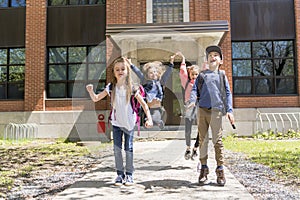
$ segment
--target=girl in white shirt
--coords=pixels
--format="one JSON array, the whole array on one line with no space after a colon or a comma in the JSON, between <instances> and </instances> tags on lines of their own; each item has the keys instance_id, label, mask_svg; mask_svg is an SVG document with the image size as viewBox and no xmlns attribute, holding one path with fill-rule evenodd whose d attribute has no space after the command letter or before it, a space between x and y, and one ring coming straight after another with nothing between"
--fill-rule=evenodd
<instances>
[{"instance_id":1,"label":"girl in white shirt","mask_svg":"<svg viewBox=\"0 0 300 200\"><path fill-rule=\"evenodd\" d=\"M133 111L130 101L131 96L134 91L130 74L130 66L125 62L125 58L121 57L115 60L112 64L112 68L113 78L112 82L106 86L105 90L98 94L94 94L93 85L90 84L86 86L86 88L92 100L96 102L102 99L107 95L111 96L112 112L111 116L113 116L111 121L113 128L113 136L114 148L115 164L117 173L117 177L115 180L115 185L121 185L125 182L125 185L133 185L133 173L134 169L133 164L133 142L134 130L136 119L136 115ZM147 121L145 123L145 127L149 128L153 126L152 118L151 117L149 108L138 91L134 95L135 97L141 105L147 117ZM124 135L124 149L126 153L126 163L125 168L123 164L122 149L122 139ZM111 94L109 88L113 88Z\"/></svg>"}]
</instances>

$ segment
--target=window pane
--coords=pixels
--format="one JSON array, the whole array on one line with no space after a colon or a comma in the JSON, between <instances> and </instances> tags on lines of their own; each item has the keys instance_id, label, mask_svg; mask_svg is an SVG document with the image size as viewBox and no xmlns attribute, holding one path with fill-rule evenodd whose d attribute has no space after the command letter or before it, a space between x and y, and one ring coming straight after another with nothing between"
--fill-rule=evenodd
<instances>
[{"instance_id":1,"label":"window pane","mask_svg":"<svg viewBox=\"0 0 300 200\"><path fill-rule=\"evenodd\" d=\"M66 5L66 3L67 5L66 0L49 0L48 3L49 6L54 5Z\"/></svg>"},{"instance_id":2,"label":"window pane","mask_svg":"<svg viewBox=\"0 0 300 200\"><path fill-rule=\"evenodd\" d=\"M254 62L254 75L257 76L272 76L273 74L273 65L271 60L256 60L252 61Z\"/></svg>"},{"instance_id":3,"label":"window pane","mask_svg":"<svg viewBox=\"0 0 300 200\"><path fill-rule=\"evenodd\" d=\"M66 80L66 66L64 65L51 65L53 66L49 66L49 80Z\"/></svg>"},{"instance_id":4,"label":"window pane","mask_svg":"<svg viewBox=\"0 0 300 200\"><path fill-rule=\"evenodd\" d=\"M274 44L274 57L277 58L288 57L292 57L294 56L293 47L293 42L291 41L275 41Z\"/></svg>"},{"instance_id":5,"label":"window pane","mask_svg":"<svg viewBox=\"0 0 300 200\"><path fill-rule=\"evenodd\" d=\"M67 49L62 47L60 48L50 48L49 51L49 63L66 63L67 59L66 60L67 56Z\"/></svg>"},{"instance_id":6,"label":"window pane","mask_svg":"<svg viewBox=\"0 0 300 200\"><path fill-rule=\"evenodd\" d=\"M270 42L253 42L253 57L256 58L271 58L272 56L272 42L268 41Z\"/></svg>"},{"instance_id":7,"label":"window pane","mask_svg":"<svg viewBox=\"0 0 300 200\"><path fill-rule=\"evenodd\" d=\"M10 64L25 64L25 49L23 48L19 48L15 49L10 49Z\"/></svg>"},{"instance_id":8,"label":"window pane","mask_svg":"<svg viewBox=\"0 0 300 200\"><path fill-rule=\"evenodd\" d=\"M276 79L276 93L279 94L294 94L296 93L295 80L293 79Z\"/></svg>"},{"instance_id":9,"label":"window pane","mask_svg":"<svg viewBox=\"0 0 300 200\"><path fill-rule=\"evenodd\" d=\"M4 84L0 84L0 99L6 99L6 97L5 92L6 88Z\"/></svg>"},{"instance_id":10,"label":"window pane","mask_svg":"<svg viewBox=\"0 0 300 200\"><path fill-rule=\"evenodd\" d=\"M25 80L25 66L10 66L9 69L9 80L10 82L23 81Z\"/></svg>"},{"instance_id":11,"label":"window pane","mask_svg":"<svg viewBox=\"0 0 300 200\"><path fill-rule=\"evenodd\" d=\"M80 63L84 62L86 58L86 47L70 47L69 50L69 62L73 62Z\"/></svg>"},{"instance_id":12,"label":"window pane","mask_svg":"<svg viewBox=\"0 0 300 200\"><path fill-rule=\"evenodd\" d=\"M273 88L273 86L272 79L256 79L255 82L255 93L258 94L272 94Z\"/></svg>"},{"instance_id":13,"label":"window pane","mask_svg":"<svg viewBox=\"0 0 300 200\"><path fill-rule=\"evenodd\" d=\"M69 4L72 5L83 5L87 4L85 0L69 0Z\"/></svg>"},{"instance_id":14,"label":"window pane","mask_svg":"<svg viewBox=\"0 0 300 200\"><path fill-rule=\"evenodd\" d=\"M234 60L232 61L233 67L233 76L252 76L251 60Z\"/></svg>"},{"instance_id":15,"label":"window pane","mask_svg":"<svg viewBox=\"0 0 300 200\"><path fill-rule=\"evenodd\" d=\"M236 79L238 80L234 80L234 94L251 94L251 80L247 79Z\"/></svg>"},{"instance_id":16,"label":"window pane","mask_svg":"<svg viewBox=\"0 0 300 200\"><path fill-rule=\"evenodd\" d=\"M63 83L50 83L48 86L48 97L53 98L60 98L65 97L65 84Z\"/></svg>"},{"instance_id":17,"label":"window pane","mask_svg":"<svg viewBox=\"0 0 300 200\"><path fill-rule=\"evenodd\" d=\"M86 97L86 89L85 85L87 84L83 83L80 83L76 82L74 83L70 83L68 86L68 97L70 98L74 97L72 98L79 98Z\"/></svg>"},{"instance_id":18,"label":"window pane","mask_svg":"<svg viewBox=\"0 0 300 200\"><path fill-rule=\"evenodd\" d=\"M0 0L0 7L8 7L8 0Z\"/></svg>"},{"instance_id":19,"label":"window pane","mask_svg":"<svg viewBox=\"0 0 300 200\"><path fill-rule=\"evenodd\" d=\"M79 64L75 65L69 65L69 75L68 79L71 80L86 80L86 65L82 65Z\"/></svg>"},{"instance_id":20,"label":"window pane","mask_svg":"<svg viewBox=\"0 0 300 200\"><path fill-rule=\"evenodd\" d=\"M171 0L167 1L153 0L153 22L156 23L163 23L182 22L183 20L183 1L181 0Z\"/></svg>"},{"instance_id":21,"label":"window pane","mask_svg":"<svg viewBox=\"0 0 300 200\"><path fill-rule=\"evenodd\" d=\"M101 45L94 47L90 47L89 50L88 61L91 62L101 62L105 63L106 61L106 47Z\"/></svg>"},{"instance_id":22,"label":"window pane","mask_svg":"<svg viewBox=\"0 0 300 200\"><path fill-rule=\"evenodd\" d=\"M0 64L7 64L7 49L0 49Z\"/></svg>"},{"instance_id":23,"label":"window pane","mask_svg":"<svg viewBox=\"0 0 300 200\"><path fill-rule=\"evenodd\" d=\"M275 64L276 76L294 76L295 74L295 69L294 60L292 59L275 59Z\"/></svg>"},{"instance_id":24,"label":"window pane","mask_svg":"<svg viewBox=\"0 0 300 200\"><path fill-rule=\"evenodd\" d=\"M251 58L251 49L250 42L236 42L232 43L232 58Z\"/></svg>"},{"instance_id":25,"label":"window pane","mask_svg":"<svg viewBox=\"0 0 300 200\"><path fill-rule=\"evenodd\" d=\"M105 81L106 77L106 65L104 64L89 64L88 67L89 71L88 72L88 80L95 80L104 79Z\"/></svg>"},{"instance_id":26,"label":"window pane","mask_svg":"<svg viewBox=\"0 0 300 200\"><path fill-rule=\"evenodd\" d=\"M0 82L4 82L7 81L7 67L5 66L0 66Z\"/></svg>"},{"instance_id":27,"label":"window pane","mask_svg":"<svg viewBox=\"0 0 300 200\"><path fill-rule=\"evenodd\" d=\"M9 84L8 87L8 99L23 99L24 97L24 84L22 83L20 84Z\"/></svg>"},{"instance_id":28,"label":"window pane","mask_svg":"<svg viewBox=\"0 0 300 200\"><path fill-rule=\"evenodd\" d=\"M92 5L92 4L105 5L106 4L106 0L89 0L89 4Z\"/></svg>"},{"instance_id":29,"label":"window pane","mask_svg":"<svg viewBox=\"0 0 300 200\"><path fill-rule=\"evenodd\" d=\"M12 0L11 3L12 5L10 6L15 7L25 7L25 0Z\"/></svg>"},{"instance_id":30,"label":"window pane","mask_svg":"<svg viewBox=\"0 0 300 200\"><path fill-rule=\"evenodd\" d=\"M101 92L105 89L106 83L102 81L99 81L95 91L96 91L96 95L97 94Z\"/></svg>"}]
</instances>

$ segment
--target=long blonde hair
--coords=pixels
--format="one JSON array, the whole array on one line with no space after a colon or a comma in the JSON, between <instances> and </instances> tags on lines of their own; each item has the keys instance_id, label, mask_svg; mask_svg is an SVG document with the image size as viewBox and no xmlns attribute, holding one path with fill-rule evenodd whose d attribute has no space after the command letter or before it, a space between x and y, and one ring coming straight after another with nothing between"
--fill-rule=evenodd
<instances>
[{"instance_id":1,"label":"long blonde hair","mask_svg":"<svg viewBox=\"0 0 300 200\"><path fill-rule=\"evenodd\" d=\"M127 69L127 76L125 81L126 95L126 102L129 103L132 92L132 84L131 73L131 69L128 63L126 62L124 57L118 57L112 62L111 67L112 72L113 76L111 84L112 84L112 88L111 101L114 106L115 93L116 89L117 80L114 73L114 68L117 63L124 63L124 64Z\"/></svg>"},{"instance_id":2,"label":"long blonde hair","mask_svg":"<svg viewBox=\"0 0 300 200\"><path fill-rule=\"evenodd\" d=\"M157 61L152 61L154 62L149 62L144 65L143 67L143 71L146 77L146 79L149 79L148 74L149 69L156 68L158 75L158 79L160 79L162 74L163 74L165 70L165 66L161 63L163 62Z\"/></svg>"}]
</instances>

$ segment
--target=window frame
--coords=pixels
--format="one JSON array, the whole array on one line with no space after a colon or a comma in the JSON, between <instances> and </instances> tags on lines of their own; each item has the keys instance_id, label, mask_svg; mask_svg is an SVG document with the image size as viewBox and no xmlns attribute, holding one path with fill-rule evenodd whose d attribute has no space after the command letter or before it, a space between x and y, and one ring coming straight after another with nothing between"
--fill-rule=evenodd
<instances>
[{"instance_id":1,"label":"window frame","mask_svg":"<svg viewBox=\"0 0 300 200\"><path fill-rule=\"evenodd\" d=\"M88 98L88 94L85 89L85 85L90 84L96 85L96 91L105 86L106 80L106 44L102 44L98 45L89 45L67 46L55 46L47 47L47 57L46 80L46 99L59 99L80 98ZM59 48L65 48L66 50L65 55L66 53L66 58L65 62L51 62L50 57L50 50ZM70 48L85 48L85 59L82 61L70 61ZM59 79L54 79L50 80L50 67L54 67L57 66L65 66L65 78ZM91 55L91 51L96 47L105 49L102 53L104 56L103 60L99 61L90 61ZM102 66L105 70L98 76L102 76L99 78L88 78L91 67L96 65ZM59 95L51 95L51 85L59 85L60 83L64 88L64 92ZM71 76L73 76L72 71L72 67L76 67L80 67L78 68L82 73L82 78L76 79L76 75L72 80ZM82 93L78 96L74 95L74 88L78 93ZM75 83L81 85L82 88L74 87ZM103 78L103 72L105 76ZM77 70L76 74L79 72Z\"/></svg>"},{"instance_id":2,"label":"window frame","mask_svg":"<svg viewBox=\"0 0 300 200\"><path fill-rule=\"evenodd\" d=\"M51 0L48 0L47 3L47 4L49 7L60 6L76 6L93 5L106 5L106 0L86 0L81 0L78 4L74 4L73 5L72 0L61 0L62 2L61 4L57 4L53 5ZM99 3L95 3L95 2L96 1L101 2ZM93 2L91 1L94 1L94 4ZM83 2L85 3L82 3Z\"/></svg>"},{"instance_id":3,"label":"window frame","mask_svg":"<svg viewBox=\"0 0 300 200\"><path fill-rule=\"evenodd\" d=\"M17 3L15 6L16 0L7 0L5 5L1 5L0 3L0 9L3 8L9 8L7 7L11 8L26 7L26 0L20 0L24 2L21 2L21 5L17 5ZM5 3L4 1L3 3Z\"/></svg>"},{"instance_id":4,"label":"window frame","mask_svg":"<svg viewBox=\"0 0 300 200\"><path fill-rule=\"evenodd\" d=\"M26 54L25 51L25 47L10 47L6 48L0 48L2 50L6 50L6 62L4 63L0 62L0 68L6 68L6 73L3 78L3 82L1 77L0 79L0 90L3 86L3 99L0 95L0 100L23 100L25 95L24 96L25 86L25 59ZM14 49L18 49L23 51L23 55L24 59L19 62L11 62L12 54L12 53L14 53L10 51ZM21 69L21 73L13 72L14 70L13 68L23 68L23 70ZM10 91L11 86L12 87L17 87L16 89L20 90L19 92L15 91ZM20 80L13 80L16 79L12 77L17 77L19 76ZM2 71L0 69L0 74L1 76Z\"/></svg>"},{"instance_id":5,"label":"window frame","mask_svg":"<svg viewBox=\"0 0 300 200\"><path fill-rule=\"evenodd\" d=\"M294 39L284 39L279 40L262 40L240 41L232 41L232 69L233 91L234 96L291 96L298 95L297 84L297 63L295 41ZM280 59L293 60L293 75L276 75L276 62ZM261 43L264 42L271 42L271 48L272 54L268 57L254 57L253 47L254 43ZM274 56L275 49L274 44L278 42L292 42L292 49L293 53L292 56ZM251 71L251 76L246 75L242 76L235 75L235 61L250 61ZM255 63L260 61L269 61L272 65L272 74L260 76L255 73ZM234 46L233 48L234 43L250 43L250 57L235 57L234 54ZM278 83L279 80L288 81L293 81L293 92L289 93L281 93L277 91L280 87ZM236 85L241 85L236 82L240 80L249 80L251 87L250 92L245 92L237 93L235 90ZM269 87L269 92L259 93L256 89L256 82L261 81L266 81L271 79L271 90Z\"/></svg>"},{"instance_id":6,"label":"window frame","mask_svg":"<svg viewBox=\"0 0 300 200\"><path fill-rule=\"evenodd\" d=\"M146 0L146 22L149 23L156 23L153 17L153 0ZM190 21L189 12L189 1L182 0L182 20L179 22L188 22ZM167 22L170 23L174 23L172 22Z\"/></svg>"}]
</instances>

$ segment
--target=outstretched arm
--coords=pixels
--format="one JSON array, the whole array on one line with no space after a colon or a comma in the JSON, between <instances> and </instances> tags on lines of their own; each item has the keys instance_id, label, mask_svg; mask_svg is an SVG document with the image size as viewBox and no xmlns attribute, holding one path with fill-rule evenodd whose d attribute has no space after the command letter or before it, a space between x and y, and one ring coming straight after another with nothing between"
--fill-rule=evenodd
<instances>
[{"instance_id":1,"label":"outstretched arm","mask_svg":"<svg viewBox=\"0 0 300 200\"><path fill-rule=\"evenodd\" d=\"M91 98L94 102L100 101L102 99L106 96L108 95L108 93L106 89L101 92L102 93L96 94L95 93L93 89L93 85L92 84L88 84L86 87L87 90Z\"/></svg>"},{"instance_id":2,"label":"outstretched arm","mask_svg":"<svg viewBox=\"0 0 300 200\"><path fill-rule=\"evenodd\" d=\"M176 55L177 54L175 54L171 56L170 59L170 63L168 67L167 68L167 69L163 74L161 78L161 81L160 81L162 85L165 85L167 81L171 75L172 72L174 67L174 59Z\"/></svg>"},{"instance_id":3,"label":"outstretched arm","mask_svg":"<svg viewBox=\"0 0 300 200\"><path fill-rule=\"evenodd\" d=\"M175 54L182 57L182 61L180 67L180 71L179 75L181 80L181 84L183 88L185 88L188 80L188 74L185 61L185 56L180 52L178 52Z\"/></svg>"},{"instance_id":4,"label":"outstretched arm","mask_svg":"<svg viewBox=\"0 0 300 200\"><path fill-rule=\"evenodd\" d=\"M130 66L132 70L138 77L142 82L144 79L144 75L139 68L134 65L131 61L131 59L129 59L125 58L126 61Z\"/></svg>"}]
</instances>

